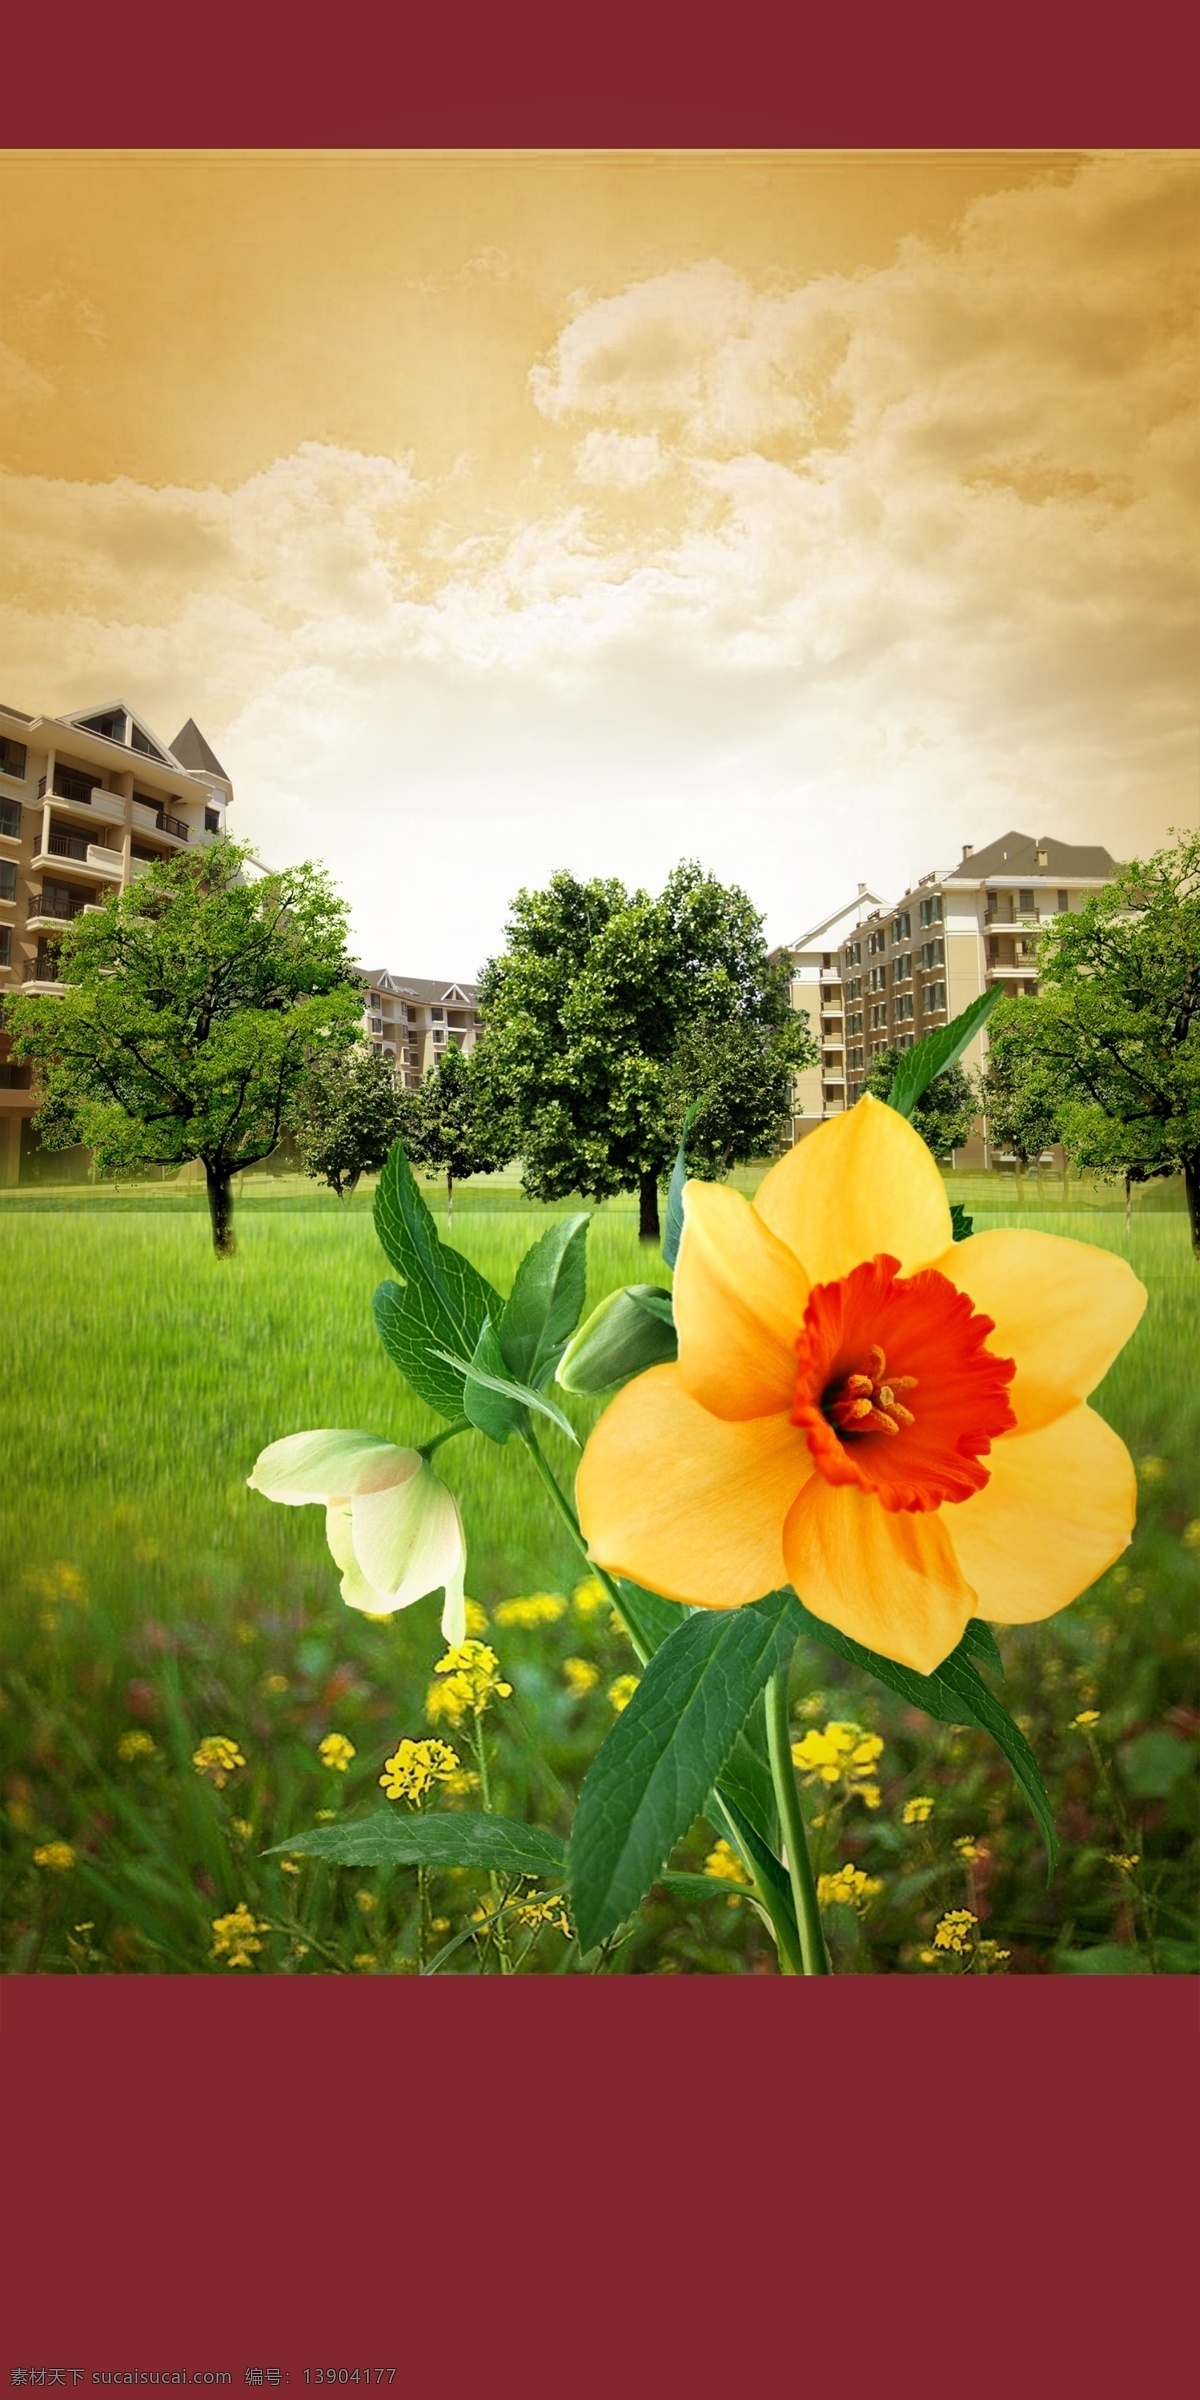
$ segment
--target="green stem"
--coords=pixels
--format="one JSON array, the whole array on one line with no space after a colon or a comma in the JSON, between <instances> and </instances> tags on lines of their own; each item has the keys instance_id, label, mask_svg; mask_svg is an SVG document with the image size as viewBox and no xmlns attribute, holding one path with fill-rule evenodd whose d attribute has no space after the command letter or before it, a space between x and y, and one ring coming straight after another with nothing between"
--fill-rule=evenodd
<instances>
[{"instance_id":1,"label":"green stem","mask_svg":"<svg viewBox=\"0 0 1200 2400\"><path fill-rule=\"evenodd\" d=\"M766 1713L769 1755L799 1930L804 1974L831 1973L823 1932L792 1755L788 1690L789 1666L778 1667L767 1686Z\"/></svg>"},{"instance_id":2,"label":"green stem","mask_svg":"<svg viewBox=\"0 0 1200 2400\"><path fill-rule=\"evenodd\" d=\"M436 1449L444 1442L464 1432L475 1430L467 1417L462 1416L449 1424L424 1444L419 1446L419 1455L428 1461Z\"/></svg>"},{"instance_id":3,"label":"green stem","mask_svg":"<svg viewBox=\"0 0 1200 2400\"><path fill-rule=\"evenodd\" d=\"M525 1437L534 1465L584 1562L604 1588L642 1666L646 1665L653 1650L632 1618L615 1579L590 1556L576 1513L563 1493L531 1427ZM729 1839L751 1874L756 1895L774 1930L782 1973L797 1973L802 1955L797 1946L797 1929L783 1909L778 1896L759 1873L756 1861L740 1837L736 1824L727 1811L718 1785L715 1795Z\"/></svg>"},{"instance_id":4,"label":"green stem","mask_svg":"<svg viewBox=\"0 0 1200 2400\"><path fill-rule=\"evenodd\" d=\"M502 1912L503 1903L498 1876L493 1871L489 1873L489 1888L495 1914L493 1932L502 1975L512 1973L512 1959ZM486 1813L492 1813L492 1802L487 1760L480 1715L475 1713L472 1720L473 1743L480 1779L480 1791L482 1807Z\"/></svg>"}]
</instances>

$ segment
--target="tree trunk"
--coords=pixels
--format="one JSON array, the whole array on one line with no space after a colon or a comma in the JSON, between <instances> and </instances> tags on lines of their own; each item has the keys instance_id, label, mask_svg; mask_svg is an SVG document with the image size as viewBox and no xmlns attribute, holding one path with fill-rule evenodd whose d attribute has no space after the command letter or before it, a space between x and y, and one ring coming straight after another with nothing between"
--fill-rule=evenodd
<instances>
[{"instance_id":1,"label":"tree trunk","mask_svg":"<svg viewBox=\"0 0 1200 2400\"><path fill-rule=\"evenodd\" d=\"M1127 1243L1129 1238L1131 1229L1132 1188L1131 1176L1126 1172L1125 1179L1125 1232Z\"/></svg>"},{"instance_id":2,"label":"tree trunk","mask_svg":"<svg viewBox=\"0 0 1200 2400\"><path fill-rule=\"evenodd\" d=\"M205 1162L206 1182L214 1253L219 1258L230 1257L237 1248L232 1226L233 1200L230 1175L226 1169L215 1169Z\"/></svg>"},{"instance_id":3,"label":"tree trunk","mask_svg":"<svg viewBox=\"0 0 1200 2400\"><path fill-rule=\"evenodd\" d=\"M361 1168L351 1176L345 1188L344 1198L347 1202L352 1200L360 1180ZM340 1193L339 1198L343 1197Z\"/></svg>"},{"instance_id":4,"label":"tree trunk","mask_svg":"<svg viewBox=\"0 0 1200 2400\"><path fill-rule=\"evenodd\" d=\"M453 1215L453 1176L452 1171L448 1169L447 1174L448 1218L448 1232L452 1231Z\"/></svg>"},{"instance_id":5,"label":"tree trunk","mask_svg":"<svg viewBox=\"0 0 1200 2400\"><path fill-rule=\"evenodd\" d=\"M639 1187L639 1240L658 1243L662 1239L659 1212L659 1189L657 1175L653 1172L641 1175Z\"/></svg>"},{"instance_id":6,"label":"tree trunk","mask_svg":"<svg viewBox=\"0 0 1200 2400\"><path fill-rule=\"evenodd\" d=\"M1184 1155L1184 1178L1190 1225L1193 1254L1200 1261L1200 1148Z\"/></svg>"}]
</instances>

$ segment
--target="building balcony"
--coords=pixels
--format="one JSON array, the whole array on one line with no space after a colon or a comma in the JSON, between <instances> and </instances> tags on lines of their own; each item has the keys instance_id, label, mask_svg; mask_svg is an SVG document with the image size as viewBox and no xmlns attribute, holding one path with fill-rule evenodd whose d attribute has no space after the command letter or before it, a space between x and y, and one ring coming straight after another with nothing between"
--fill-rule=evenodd
<instances>
[{"instance_id":1,"label":"building balcony","mask_svg":"<svg viewBox=\"0 0 1200 2400\"><path fill-rule=\"evenodd\" d=\"M136 829L157 833L167 840L173 849L189 842L193 830L188 822L169 813L163 809L153 810L134 800L132 804L132 821Z\"/></svg>"},{"instance_id":2,"label":"building balcony","mask_svg":"<svg viewBox=\"0 0 1200 2400\"><path fill-rule=\"evenodd\" d=\"M30 863L34 872L52 872L64 861L69 861L74 869L120 883L123 876L123 855L121 851L74 835L52 830L47 839L47 846L35 854Z\"/></svg>"},{"instance_id":3,"label":"building balcony","mask_svg":"<svg viewBox=\"0 0 1200 2400\"><path fill-rule=\"evenodd\" d=\"M20 971L20 978L25 988L35 993L60 991L64 988L58 972L58 962L53 959L43 957L25 960Z\"/></svg>"},{"instance_id":4,"label":"building balcony","mask_svg":"<svg viewBox=\"0 0 1200 2400\"><path fill-rule=\"evenodd\" d=\"M29 894L26 920L27 930L53 929L61 925L70 923L84 913L98 913L98 903L80 897L69 902L39 894Z\"/></svg>"},{"instance_id":5,"label":"building balcony","mask_svg":"<svg viewBox=\"0 0 1200 2400\"><path fill-rule=\"evenodd\" d=\"M1037 974L1037 964L1035 956L1013 962L987 961L985 967L985 975L988 982L1026 979Z\"/></svg>"}]
</instances>

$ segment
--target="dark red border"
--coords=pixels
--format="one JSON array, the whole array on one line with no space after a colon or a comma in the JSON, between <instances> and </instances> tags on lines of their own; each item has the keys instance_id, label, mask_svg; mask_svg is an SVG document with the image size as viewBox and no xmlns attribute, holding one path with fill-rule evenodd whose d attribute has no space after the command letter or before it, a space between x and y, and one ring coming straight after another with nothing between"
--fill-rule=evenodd
<instances>
[{"instance_id":1,"label":"dark red border","mask_svg":"<svg viewBox=\"0 0 1200 2400\"><path fill-rule=\"evenodd\" d=\"M972 1982L893 1979L814 1985L768 1980L385 1981L13 1980L6 1985L9 2318L4 2366L113 2371L227 2369L241 2391L248 2366L285 2370L299 2400L306 2367L397 2366L396 2397L428 2374L450 2398L507 2381L527 2393L710 2392L789 2364L799 2387L840 2362L840 2388L902 2390L947 2378L979 2400L1020 2388L1038 2396L1167 2390L1183 2365L1193 2208L1196 1986L1180 1980Z\"/></svg>"},{"instance_id":2,"label":"dark red border","mask_svg":"<svg viewBox=\"0 0 1200 2400\"><path fill-rule=\"evenodd\" d=\"M1138 9L1099 11L1080 0L1006 0L1002 8L965 10L958 0L864 0L845 8L796 0L746 0L736 9L698 10L690 0L606 0L602 9L570 10L559 0L509 0L509 4L363 6L363 0L311 12L253 0L210 0L203 10L169 12L156 0L115 0L103 9L73 5L11 11L4 42L9 144L37 147L867 147L1180 147L1197 140L1194 13L1180 0L1142 0Z\"/></svg>"}]
</instances>

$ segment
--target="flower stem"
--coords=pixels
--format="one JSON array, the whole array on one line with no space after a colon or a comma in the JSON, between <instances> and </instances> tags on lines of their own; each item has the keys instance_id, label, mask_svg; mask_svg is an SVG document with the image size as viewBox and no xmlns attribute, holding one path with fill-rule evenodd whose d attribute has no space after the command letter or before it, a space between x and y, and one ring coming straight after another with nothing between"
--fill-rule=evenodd
<instances>
[{"instance_id":1,"label":"flower stem","mask_svg":"<svg viewBox=\"0 0 1200 2400\"><path fill-rule=\"evenodd\" d=\"M503 1903L498 1876L493 1870L489 1875L489 1887L494 1913L493 1931L502 1976L513 1971L511 1954L502 1912ZM474 1712L472 1720L473 1743L480 1779L480 1797L485 1813L492 1813L492 1802L487 1760L480 1715Z\"/></svg>"},{"instance_id":2,"label":"flower stem","mask_svg":"<svg viewBox=\"0 0 1200 2400\"><path fill-rule=\"evenodd\" d=\"M463 1416L449 1424L433 1436L424 1444L419 1446L419 1455L427 1461L435 1450L444 1442L462 1433L474 1430L469 1419Z\"/></svg>"},{"instance_id":3,"label":"flower stem","mask_svg":"<svg viewBox=\"0 0 1200 2400\"><path fill-rule=\"evenodd\" d=\"M825 1943L792 1755L788 1691L789 1666L778 1667L767 1686L766 1715L769 1754L801 1944L803 1972L810 1975L832 1972Z\"/></svg>"},{"instance_id":4,"label":"flower stem","mask_svg":"<svg viewBox=\"0 0 1200 2400\"><path fill-rule=\"evenodd\" d=\"M645 1666L653 1651L632 1619L616 1580L591 1558L576 1513L562 1490L531 1428L525 1438L536 1468L586 1565L604 1588L619 1619L625 1629L641 1665ZM774 1931L781 1972L795 1974L800 1953L797 1948L797 1927L790 1920L777 1895L759 1873L755 1859L742 1839L733 1819L725 1810L719 1784L715 1794L730 1841L752 1876L755 1893Z\"/></svg>"}]
</instances>

